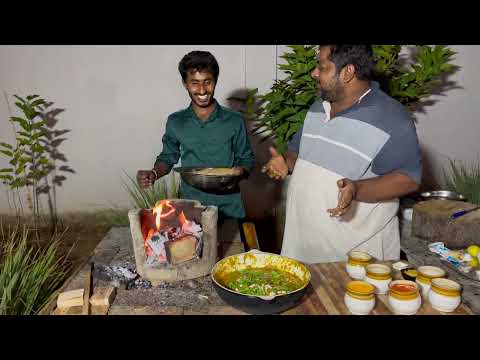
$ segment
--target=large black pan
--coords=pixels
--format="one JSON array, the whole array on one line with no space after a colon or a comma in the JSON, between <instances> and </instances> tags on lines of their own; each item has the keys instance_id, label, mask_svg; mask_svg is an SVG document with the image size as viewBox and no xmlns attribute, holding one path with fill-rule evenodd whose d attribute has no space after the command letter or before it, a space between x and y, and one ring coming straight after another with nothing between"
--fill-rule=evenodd
<instances>
[{"instance_id":1,"label":"large black pan","mask_svg":"<svg viewBox=\"0 0 480 360\"><path fill-rule=\"evenodd\" d=\"M247 313L254 314L273 314L280 313L296 305L305 294L307 287L310 283L311 275L306 266L295 260L275 254L267 253L256 250L252 250L248 252L227 257L216 263L211 272L211 277L215 288L220 297L227 303L236 308ZM285 294L273 296L255 296L242 294L226 287L221 280L226 273L244 269L248 267L257 268L267 267L278 269L292 274L302 279L303 286L296 290Z\"/></svg>"}]
</instances>

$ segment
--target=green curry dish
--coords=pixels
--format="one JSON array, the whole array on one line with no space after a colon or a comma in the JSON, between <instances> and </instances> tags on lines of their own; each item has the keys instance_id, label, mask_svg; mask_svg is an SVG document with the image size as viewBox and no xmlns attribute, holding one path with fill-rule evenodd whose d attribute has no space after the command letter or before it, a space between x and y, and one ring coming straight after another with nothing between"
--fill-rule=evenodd
<instances>
[{"instance_id":1,"label":"green curry dish","mask_svg":"<svg viewBox=\"0 0 480 360\"><path fill-rule=\"evenodd\" d=\"M284 271L268 268L249 268L237 271L231 273L226 276L224 283L230 289L237 292L248 295L267 296L272 296L285 294L300 289L303 285L302 280L296 276Z\"/></svg>"}]
</instances>

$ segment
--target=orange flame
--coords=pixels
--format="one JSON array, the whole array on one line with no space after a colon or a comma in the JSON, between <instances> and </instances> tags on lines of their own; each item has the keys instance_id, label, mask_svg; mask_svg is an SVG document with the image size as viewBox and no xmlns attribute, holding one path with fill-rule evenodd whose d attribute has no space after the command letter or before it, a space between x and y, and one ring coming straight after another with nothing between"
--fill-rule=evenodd
<instances>
[{"instance_id":1,"label":"orange flame","mask_svg":"<svg viewBox=\"0 0 480 360\"><path fill-rule=\"evenodd\" d=\"M175 212L175 208L171 205L170 201L166 200L162 200L157 203L153 209L153 214L155 215L155 219L157 230L160 230L161 222L161 218L165 218ZM162 213L164 205L169 208L171 209L165 213Z\"/></svg>"},{"instance_id":2,"label":"orange flame","mask_svg":"<svg viewBox=\"0 0 480 360\"><path fill-rule=\"evenodd\" d=\"M155 234L155 230L151 228L150 228L147 235L147 240L151 238Z\"/></svg>"},{"instance_id":3,"label":"orange flame","mask_svg":"<svg viewBox=\"0 0 480 360\"><path fill-rule=\"evenodd\" d=\"M155 224L156 228L150 228L151 220L149 220L148 231L145 241L144 245L147 256L154 256L154 253L147 241L153 237L157 231L160 232L162 223L162 219L166 218L173 214L177 211L174 206L169 200L161 200L156 203L152 210L152 213L155 220ZM184 211L181 211L177 218L181 226L190 222L186 217ZM160 260L165 261L164 256L160 255L159 254Z\"/></svg>"},{"instance_id":4,"label":"orange flame","mask_svg":"<svg viewBox=\"0 0 480 360\"><path fill-rule=\"evenodd\" d=\"M163 204L161 202L158 206L157 204L153 210L153 213L155 217L156 227L158 231L160 229L161 221L161 216L163 208Z\"/></svg>"},{"instance_id":5,"label":"orange flame","mask_svg":"<svg viewBox=\"0 0 480 360\"><path fill-rule=\"evenodd\" d=\"M180 223L182 226L186 223L187 223L188 220L187 220L183 211L179 214L178 218L180 222Z\"/></svg>"}]
</instances>

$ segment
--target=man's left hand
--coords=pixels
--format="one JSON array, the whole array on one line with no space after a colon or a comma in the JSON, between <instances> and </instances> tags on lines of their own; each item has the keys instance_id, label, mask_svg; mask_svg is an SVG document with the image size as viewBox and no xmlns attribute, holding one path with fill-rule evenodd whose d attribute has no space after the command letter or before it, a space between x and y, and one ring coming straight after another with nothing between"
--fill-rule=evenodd
<instances>
[{"instance_id":1,"label":"man's left hand","mask_svg":"<svg viewBox=\"0 0 480 360\"><path fill-rule=\"evenodd\" d=\"M337 181L337 185L339 189L338 203L336 208L327 210L331 217L339 217L344 215L348 210L352 202L355 198L357 190L355 182L349 179L344 178Z\"/></svg>"}]
</instances>

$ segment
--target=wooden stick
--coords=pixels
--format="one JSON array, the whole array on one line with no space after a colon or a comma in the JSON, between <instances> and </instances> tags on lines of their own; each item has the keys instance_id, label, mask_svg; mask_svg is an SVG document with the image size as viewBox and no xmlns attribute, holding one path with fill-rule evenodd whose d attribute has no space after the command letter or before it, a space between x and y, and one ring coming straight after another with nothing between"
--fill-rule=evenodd
<instances>
[{"instance_id":1,"label":"wooden stick","mask_svg":"<svg viewBox=\"0 0 480 360\"><path fill-rule=\"evenodd\" d=\"M89 263L89 268L87 271L84 288L84 300L82 312L82 315L89 315L90 313L90 297L92 293L92 281L93 263Z\"/></svg>"},{"instance_id":2,"label":"wooden stick","mask_svg":"<svg viewBox=\"0 0 480 360\"><path fill-rule=\"evenodd\" d=\"M259 249L259 245L257 236L254 223L250 222L246 222L244 223L243 224L243 229L245 237L246 242L249 249L247 250L255 249Z\"/></svg>"}]
</instances>

